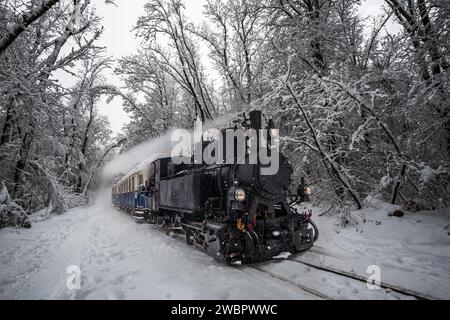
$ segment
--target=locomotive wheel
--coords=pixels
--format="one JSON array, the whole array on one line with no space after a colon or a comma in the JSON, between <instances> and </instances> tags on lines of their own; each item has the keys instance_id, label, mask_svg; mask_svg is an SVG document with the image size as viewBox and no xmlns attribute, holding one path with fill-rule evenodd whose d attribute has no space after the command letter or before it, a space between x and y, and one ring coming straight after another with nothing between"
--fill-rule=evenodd
<instances>
[{"instance_id":1,"label":"locomotive wheel","mask_svg":"<svg viewBox=\"0 0 450 320\"><path fill-rule=\"evenodd\" d=\"M310 220L307 222L313 227L314 233L313 242L314 244L317 240L319 236L319 230L317 226L314 221Z\"/></svg>"}]
</instances>

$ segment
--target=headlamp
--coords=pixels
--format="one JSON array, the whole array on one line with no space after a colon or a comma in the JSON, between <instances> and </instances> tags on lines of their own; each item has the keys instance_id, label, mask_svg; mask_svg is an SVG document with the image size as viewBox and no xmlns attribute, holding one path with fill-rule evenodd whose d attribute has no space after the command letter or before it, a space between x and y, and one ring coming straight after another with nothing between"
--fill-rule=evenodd
<instances>
[{"instance_id":1,"label":"headlamp","mask_svg":"<svg viewBox=\"0 0 450 320\"><path fill-rule=\"evenodd\" d=\"M312 193L312 187L310 186L305 186L304 189L304 194L307 195L311 195Z\"/></svg>"},{"instance_id":2,"label":"headlamp","mask_svg":"<svg viewBox=\"0 0 450 320\"><path fill-rule=\"evenodd\" d=\"M240 202L243 202L246 198L246 193L244 189L240 188L239 188L235 190L234 195L235 199Z\"/></svg>"}]
</instances>

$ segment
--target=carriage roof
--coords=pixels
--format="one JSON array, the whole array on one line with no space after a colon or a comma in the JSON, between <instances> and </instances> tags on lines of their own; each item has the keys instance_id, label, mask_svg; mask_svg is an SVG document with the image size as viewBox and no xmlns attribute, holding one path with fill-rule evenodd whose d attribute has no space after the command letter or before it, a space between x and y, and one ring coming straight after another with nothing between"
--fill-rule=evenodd
<instances>
[{"instance_id":1,"label":"carriage roof","mask_svg":"<svg viewBox=\"0 0 450 320\"><path fill-rule=\"evenodd\" d=\"M163 158L171 156L163 153L155 153L150 156L142 161L134 167L126 174L116 183L113 185L115 185L119 184L133 175L145 169L148 165L157 160Z\"/></svg>"}]
</instances>

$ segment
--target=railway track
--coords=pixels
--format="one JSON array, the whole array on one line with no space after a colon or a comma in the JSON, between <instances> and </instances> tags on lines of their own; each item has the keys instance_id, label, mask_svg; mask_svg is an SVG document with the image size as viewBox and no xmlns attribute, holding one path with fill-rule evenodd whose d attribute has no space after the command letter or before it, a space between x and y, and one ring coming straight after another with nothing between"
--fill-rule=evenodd
<instances>
[{"instance_id":1,"label":"railway track","mask_svg":"<svg viewBox=\"0 0 450 320\"><path fill-rule=\"evenodd\" d=\"M266 270L262 269L261 267L255 266L250 266L250 268L251 268L258 271L259 272L269 275L269 276L287 284L296 287L301 290L311 294L325 300L335 300L334 298L330 296L320 292L317 290L304 285L292 281L286 278Z\"/></svg>"},{"instance_id":2,"label":"railway track","mask_svg":"<svg viewBox=\"0 0 450 320\"><path fill-rule=\"evenodd\" d=\"M343 271L332 267L314 264L309 262L301 261L293 259L288 259L288 261L301 264L306 266L312 268L333 274L338 275L365 283L367 283L367 278L352 272ZM425 294L421 293L394 285L383 282L380 283L380 288L387 290L390 290L397 293L412 297L419 300L438 300L438 299Z\"/></svg>"},{"instance_id":3,"label":"railway track","mask_svg":"<svg viewBox=\"0 0 450 320\"><path fill-rule=\"evenodd\" d=\"M267 265L274 262L272 261L258 265L249 267L251 268L292 286L294 286L301 290L309 293L322 299L329 300L335 300L340 298L338 297L334 297L310 286L300 283L292 281L284 276L264 269L262 265ZM365 284L367 283L367 279L361 276L355 274L329 267L320 266L314 264L291 259L286 259L288 261L301 264L307 267L313 268L327 273L340 276L344 278L354 280ZM408 289L385 283L381 283L380 287L385 290L389 290L398 294L410 297L419 300L436 300L436 298Z\"/></svg>"},{"instance_id":4,"label":"railway track","mask_svg":"<svg viewBox=\"0 0 450 320\"><path fill-rule=\"evenodd\" d=\"M256 265L245 266L258 271L278 280L315 296L321 299L330 300L334 300L337 299L316 289L301 283L294 282L283 276L264 269L263 266L273 263L279 263L285 260L272 260ZM367 282L367 278L352 272L337 269L332 267L320 265L308 262L297 260L294 258L288 258L286 261L297 263L310 268L313 268L320 271L339 276L366 284ZM389 283L381 282L380 284L380 288L394 292L402 295L407 296L420 300L438 300L431 296L408 289L397 286ZM184 234L176 233L166 229L161 226L152 224L152 227L160 231L180 239L184 239ZM145 223L144 221L140 221L140 223Z\"/></svg>"}]
</instances>

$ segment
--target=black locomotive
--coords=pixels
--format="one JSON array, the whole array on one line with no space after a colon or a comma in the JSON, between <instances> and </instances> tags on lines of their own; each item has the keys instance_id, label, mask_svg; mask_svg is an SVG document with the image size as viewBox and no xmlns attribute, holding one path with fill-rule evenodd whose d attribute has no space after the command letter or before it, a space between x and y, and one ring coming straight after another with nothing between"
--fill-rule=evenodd
<instances>
[{"instance_id":1,"label":"black locomotive","mask_svg":"<svg viewBox=\"0 0 450 320\"><path fill-rule=\"evenodd\" d=\"M245 152L244 161L232 163L195 163L195 161L179 164L180 160L172 157L162 157L141 166L128 174L112 187L112 200L114 205L144 218L147 222L158 225L168 231L184 234L187 244L199 246L215 258L229 264L246 264L264 261L285 252L293 253L306 250L312 247L318 236L318 229L311 219L311 212L298 212L293 205L307 201L311 189L302 182L299 186L295 196L288 194L291 181L292 167L283 155L279 153L279 169L275 175L261 175L261 169L265 166L260 163L250 164L249 154ZM244 116L243 122L235 122L232 130L263 129L262 113L258 110L249 112L249 117ZM271 140L269 135L266 141L267 152L271 152ZM270 119L264 129L273 129L273 123ZM203 150L212 142L203 140Z\"/></svg>"}]
</instances>

